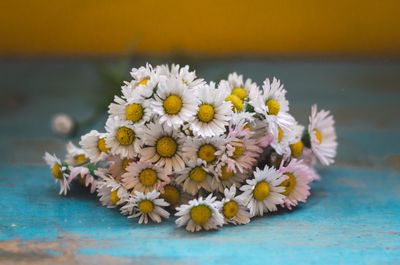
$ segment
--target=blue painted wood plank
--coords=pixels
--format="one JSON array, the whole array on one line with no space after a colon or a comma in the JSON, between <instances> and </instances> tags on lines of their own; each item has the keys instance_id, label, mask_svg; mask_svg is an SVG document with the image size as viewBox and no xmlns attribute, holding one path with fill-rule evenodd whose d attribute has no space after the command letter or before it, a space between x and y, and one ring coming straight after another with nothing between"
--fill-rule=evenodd
<instances>
[{"instance_id":1,"label":"blue painted wood plank","mask_svg":"<svg viewBox=\"0 0 400 265\"><path fill-rule=\"evenodd\" d=\"M305 121L312 103L331 109L336 117L340 145L336 166L319 170L323 180L314 184L310 201L291 212L286 211L255 219L249 225L224 227L221 231L191 234L174 226L173 219L159 225L140 225L120 215L117 210L102 208L95 196L87 193L82 187L77 187L68 197L60 197L47 168L41 159L45 149L62 155L66 140L53 135L49 127L49 119L54 112L65 111L82 122L94 112L93 103L101 94L101 84L93 61L70 62L60 61L0 61L0 148L0 195L0 263L70 263L77 262L107 264L114 263L163 264L278 264L400 264L400 150L398 113L400 113L400 63L302 62L222 61L198 63L198 73L209 80L218 79L231 71L238 71L260 82L267 75L281 77L287 88L293 114L301 121ZM100 115L94 126L100 129L105 117Z\"/></svg>"},{"instance_id":2,"label":"blue painted wood plank","mask_svg":"<svg viewBox=\"0 0 400 265\"><path fill-rule=\"evenodd\" d=\"M87 256L100 255L127 258L139 261L143 258L150 262L164 261L168 263L181 262L195 264L216 264L229 261L230 264L263 264L267 261L272 264L307 264L314 263L335 264L341 263L354 264L394 264L400 261L400 219L398 215L400 211L400 174L397 172L334 167L320 172L325 178L313 186L313 194L308 203L291 212L283 212L256 219L246 226L229 226L217 232L210 232L191 234L182 229L175 228L172 219L159 225L141 225L120 215L117 210L104 209L93 195L89 195L80 186L67 197L57 197L57 187L52 184L48 175L48 168L41 166L1 166L0 171L1 182L0 191L4 199L0 201L1 215L0 220L1 228L0 241L11 242L16 239L29 242L60 242L64 243L51 248L59 259L69 248L73 248L76 256ZM39 252L44 250L38 247Z\"/></svg>"}]
</instances>

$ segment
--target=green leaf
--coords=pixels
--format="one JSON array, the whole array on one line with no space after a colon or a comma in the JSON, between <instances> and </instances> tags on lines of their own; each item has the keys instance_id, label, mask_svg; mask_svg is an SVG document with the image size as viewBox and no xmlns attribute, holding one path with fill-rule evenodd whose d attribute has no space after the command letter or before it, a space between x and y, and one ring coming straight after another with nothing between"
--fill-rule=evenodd
<instances>
[{"instance_id":1,"label":"green leaf","mask_svg":"<svg viewBox=\"0 0 400 265\"><path fill-rule=\"evenodd\" d=\"M303 143L305 147L310 148L311 148L311 143L310 136L308 132L308 130L304 130L301 140Z\"/></svg>"}]
</instances>

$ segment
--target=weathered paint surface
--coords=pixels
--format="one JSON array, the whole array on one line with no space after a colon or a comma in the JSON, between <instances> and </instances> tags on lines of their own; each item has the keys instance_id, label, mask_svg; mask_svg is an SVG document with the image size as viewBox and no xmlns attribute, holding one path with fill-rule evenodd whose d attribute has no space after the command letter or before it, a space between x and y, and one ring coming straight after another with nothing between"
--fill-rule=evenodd
<instances>
[{"instance_id":1,"label":"weathered paint surface","mask_svg":"<svg viewBox=\"0 0 400 265\"><path fill-rule=\"evenodd\" d=\"M200 65L198 73L209 79L218 79L233 69L261 82L264 75L277 76L285 81L294 116L305 122L306 113L313 102L332 110L336 117L340 144L337 165L319 170L323 180L314 184L310 201L291 212L286 211L256 219L246 226L229 226L219 231L190 234L174 226L173 219L159 225L140 225L120 215L117 210L104 209L94 197L78 187L67 197L58 197L58 191L41 159L44 149L61 154L65 140L51 134L48 123L52 113L62 111L70 113L82 121L93 112L93 97L100 96L99 83L91 62L29 62L0 62L1 103L0 108L0 264L28 263L49 264L59 263L142 264L311 264L400 264L400 140L400 125L398 121L400 94L400 63L306 63L218 62ZM99 129L105 117L100 117L96 125Z\"/></svg>"}]
</instances>

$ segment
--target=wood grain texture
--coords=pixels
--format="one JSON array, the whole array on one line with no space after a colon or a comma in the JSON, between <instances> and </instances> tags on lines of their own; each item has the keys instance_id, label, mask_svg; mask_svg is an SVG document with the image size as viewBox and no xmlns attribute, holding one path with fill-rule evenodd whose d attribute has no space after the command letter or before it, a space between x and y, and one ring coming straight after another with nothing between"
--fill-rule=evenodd
<instances>
[{"instance_id":1,"label":"wood grain texture","mask_svg":"<svg viewBox=\"0 0 400 265\"><path fill-rule=\"evenodd\" d=\"M305 122L312 102L331 110L336 117L339 141L339 151L336 165L318 169L323 179L314 184L309 201L291 212L285 211L255 219L246 226L229 226L219 231L190 234L174 226L173 219L159 225L140 225L120 215L117 210L104 209L94 196L77 186L68 197L58 197L58 190L41 158L45 149L63 155L65 140L51 134L49 120L53 112L68 112L81 122L94 112L93 99L102 95L101 83L96 72L96 63L91 61L70 62L56 61L28 62L3 60L0 64L0 148L0 195L0 264L13 264L95 263L102 264L302 264L400 264L400 256L400 125L398 121L400 93L400 63L381 63L221 61L197 63L198 74L209 80L217 80L235 69L259 82L266 76L276 76L282 79L287 89L292 112L301 122ZM100 129L105 117L101 115L93 126Z\"/></svg>"}]
</instances>

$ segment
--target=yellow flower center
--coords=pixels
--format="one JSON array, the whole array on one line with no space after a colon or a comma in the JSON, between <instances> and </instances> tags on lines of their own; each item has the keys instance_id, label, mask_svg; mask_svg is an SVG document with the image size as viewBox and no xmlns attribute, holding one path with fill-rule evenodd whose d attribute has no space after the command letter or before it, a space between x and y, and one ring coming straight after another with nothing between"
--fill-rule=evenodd
<instances>
[{"instance_id":1,"label":"yellow flower center","mask_svg":"<svg viewBox=\"0 0 400 265\"><path fill-rule=\"evenodd\" d=\"M198 111L197 115L200 121L207 123L213 120L214 118L215 111L213 106L209 104L201 104Z\"/></svg>"},{"instance_id":2,"label":"yellow flower center","mask_svg":"<svg viewBox=\"0 0 400 265\"><path fill-rule=\"evenodd\" d=\"M285 188L285 191L281 193L286 196L290 194L294 189L296 185L296 179L292 173L285 173L286 177L287 176L289 177L279 185Z\"/></svg>"},{"instance_id":3,"label":"yellow flower center","mask_svg":"<svg viewBox=\"0 0 400 265\"><path fill-rule=\"evenodd\" d=\"M290 145L290 146L292 157L297 158L298 158L302 155L304 147L304 145L302 141L300 140L295 143Z\"/></svg>"},{"instance_id":4,"label":"yellow flower center","mask_svg":"<svg viewBox=\"0 0 400 265\"><path fill-rule=\"evenodd\" d=\"M63 174L61 169L61 165L60 165L57 163L55 163L51 169L51 172L54 177L54 178L59 179L59 180L63 178Z\"/></svg>"},{"instance_id":5,"label":"yellow flower center","mask_svg":"<svg viewBox=\"0 0 400 265\"><path fill-rule=\"evenodd\" d=\"M170 115L175 115L179 113L183 105L182 100L179 96L175 95L170 95L164 100L163 105L165 112Z\"/></svg>"},{"instance_id":6,"label":"yellow flower center","mask_svg":"<svg viewBox=\"0 0 400 265\"><path fill-rule=\"evenodd\" d=\"M314 129L314 133L316 138L321 145L322 142L322 134L320 130L316 129Z\"/></svg>"},{"instance_id":7,"label":"yellow flower center","mask_svg":"<svg viewBox=\"0 0 400 265\"><path fill-rule=\"evenodd\" d=\"M242 145L238 146L235 146L234 153L233 151L233 156L231 156L235 159L238 159L239 158L245 153L246 149L243 144L242 142Z\"/></svg>"},{"instance_id":8,"label":"yellow flower center","mask_svg":"<svg viewBox=\"0 0 400 265\"><path fill-rule=\"evenodd\" d=\"M226 202L223 207L223 215L228 219L230 219L236 216L238 212L239 208L239 207L238 203L232 200L227 202Z\"/></svg>"},{"instance_id":9,"label":"yellow flower center","mask_svg":"<svg viewBox=\"0 0 400 265\"><path fill-rule=\"evenodd\" d=\"M254 131L254 128L248 123L246 123L243 127L243 129L246 129L250 131Z\"/></svg>"},{"instance_id":10,"label":"yellow flower center","mask_svg":"<svg viewBox=\"0 0 400 265\"><path fill-rule=\"evenodd\" d=\"M178 189L174 186L169 184L164 187L164 192L162 195L162 196L166 202L167 201L170 205L174 206L178 204L180 200L180 193Z\"/></svg>"},{"instance_id":11,"label":"yellow flower center","mask_svg":"<svg viewBox=\"0 0 400 265\"><path fill-rule=\"evenodd\" d=\"M278 142L282 142L281 141L283 137L284 132L283 131L279 126L278 128Z\"/></svg>"},{"instance_id":12,"label":"yellow flower center","mask_svg":"<svg viewBox=\"0 0 400 265\"><path fill-rule=\"evenodd\" d=\"M190 179L198 183L200 183L204 181L206 177L206 173L204 169L202 167L198 166L197 166L190 171L189 175Z\"/></svg>"},{"instance_id":13,"label":"yellow flower center","mask_svg":"<svg viewBox=\"0 0 400 265\"><path fill-rule=\"evenodd\" d=\"M151 187L152 186L156 183L157 179L157 172L153 169L149 168L145 168L147 169L142 170L139 175L139 180L141 184L147 187Z\"/></svg>"},{"instance_id":14,"label":"yellow flower center","mask_svg":"<svg viewBox=\"0 0 400 265\"><path fill-rule=\"evenodd\" d=\"M232 107L234 111L235 110L239 112L243 110L243 101L236 95L230 94L232 95L228 95L225 100L232 103Z\"/></svg>"},{"instance_id":15,"label":"yellow flower center","mask_svg":"<svg viewBox=\"0 0 400 265\"><path fill-rule=\"evenodd\" d=\"M268 108L268 114L271 115L277 115L279 113L280 109L280 105L278 101L274 99L271 98L266 101L266 105Z\"/></svg>"},{"instance_id":16,"label":"yellow flower center","mask_svg":"<svg viewBox=\"0 0 400 265\"><path fill-rule=\"evenodd\" d=\"M146 213L147 214L152 212L154 208L154 205L152 201L148 200L142 200L138 205L139 209L142 213Z\"/></svg>"},{"instance_id":17,"label":"yellow flower center","mask_svg":"<svg viewBox=\"0 0 400 265\"><path fill-rule=\"evenodd\" d=\"M106 145L106 143L105 138L99 138L97 144L98 149L102 152L104 153L108 153L109 152L109 148Z\"/></svg>"},{"instance_id":18,"label":"yellow flower center","mask_svg":"<svg viewBox=\"0 0 400 265\"><path fill-rule=\"evenodd\" d=\"M84 154L81 154L74 156L74 161L76 165L80 165L85 163L88 159Z\"/></svg>"},{"instance_id":19,"label":"yellow flower center","mask_svg":"<svg viewBox=\"0 0 400 265\"><path fill-rule=\"evenodd\" d=\"M137 83L137 86L143 85L141 86L146 86L149 80L149 78L144 78L146 79L143 79Z\"/></svg>"},{"instance_id":20,"label":"yellow flower center","mask_svg":"<svg viewBox=\"0 0 400 265\"><path fill-rule=\"evenodd\" d=\"M120 199L118 195L118 189L111 191L110 196L110 201L112 205L116 205Z\"/></svg>"},{"instance_id":21,"label":"yellow flower center","mask_svg":"<svg viewBox=\"0 0 400 265\"><path fill-rule=\"evenodd\" d=\"M126 158L124 158L121 163L121 166L122 170L126 172L127 168L129 165L131 161L132 160L130 160Z\"/></svg>"},{"instance_id":22,"label":"yellow flower center","mask_svg":"<svg viewBox=\"0 0 400 265\"><path fill-rule=\"evenodd\" d=\"M220 180L225 181L230 179L234 174L235 173L226 166L228 165L224 165L221 169L221 175L219 176Z\"/></svg>"},{"instance_id":23,"label":"yellow flower center","mask_svg":"<svg viewBox=\"0 0 400 265\"><path fill-rule=\"evenodd\" d=\"M244 100L246 98L247 94L247 90L245 88L241 87L236 87L232 89L232 94L236 96L242 100Z\"/></svg>"},{"instance_id":24,"label":"yellow flower center","mask_svg":"<svg viewBox=\"0 0 400 265\"><path fill-rule=\"evenodd\" d=\"M142 105L137 103L133 103L126 106L125 110L125 114L126 120L133 121L131 122L136 122L140 121L143 116L143 109Z\"/></svg>"},{"instance_id":25,"label":"yellow flower center","mask_svg":"<svg viewBox=\"0 0 400 265\"><path fill-rule=\"evenodd\" d=\"M127 127L120 127L119 129L118 127L116 134L116 138L117 140L120 144L125 146L130 145L134 142L135 138L135 134L133 130Z\"/></svg>"},{"instance_id":26,"label":"yellow flower center","mask_svg":"<svg viewBox=\"0 0 400 265\"><path fill-rule=\"evenodd\" d=\"M212 162L216 159L215 156L216 149L213 145L209 144L203 144L199 149L197 153L198 157L208 163Z\"/></svg>"},{"instance_id":27,"label":"yellow flower center","mask_svg":"<svg viewBox=\"0 0 400 265\"><path fill-rule=\"evenodd\" d=\"M270 192L270 188L268 183L265 181L261 181L257 183L253 191L253 195L256 200L258 201L262 201L266 198L267 198Z\"/></svg>"},{"instance_id":28,"label":"yellow flower center","mask_svg":"<svg viewBox=\"0 0 400 265\"><path fill-rule=\"evenodd\" d=\"M158 140L156 144L156 150L158 154L162 157L167 157L167 158L171 157L176 154L177 148L177 144L175 140L172 137L168 136L164 136L159 139Z\"/></svg>"},{"instance_id":29,"label":"yellow flower center","mask_svg":"<svg viewBox=\"0 0 400 265\"><path fill-rule=\"evenodd\" d=\"M210 219L212 214L211 210L208 206L204 205L199 205L192 207L192 208L190 212L191 218L195 223L199 225L203 225Z\"/></svg>"}]
</instances>

